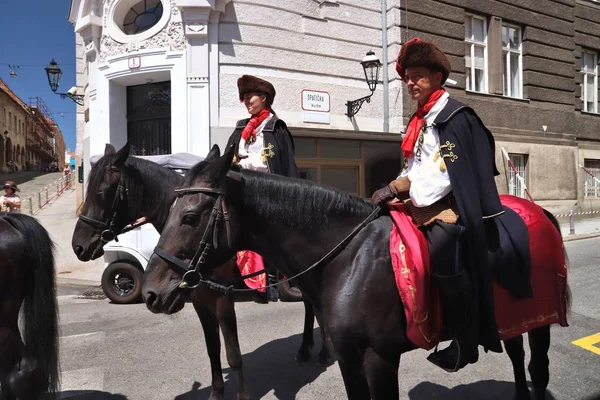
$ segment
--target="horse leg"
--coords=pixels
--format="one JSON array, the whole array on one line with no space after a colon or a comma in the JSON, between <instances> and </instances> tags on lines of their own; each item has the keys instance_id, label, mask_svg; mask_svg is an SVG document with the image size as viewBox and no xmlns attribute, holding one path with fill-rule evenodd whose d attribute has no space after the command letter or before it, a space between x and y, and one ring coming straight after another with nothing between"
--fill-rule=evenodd
<instances>
[{"instance_id":1,"label":"horse leg","mask_svg":"<svg viewBox=\"0 0 600 400\"><path fill-rule=\"evenodd\" d=\"M222 296L217 299L217 318L223 334L228 363L231 369L235 374L237 378L238 390L238 400L249 400L250 397L247 391L243 374L243 362L238 338L237 323L233 299L229 296Z\"/></svg>"},{"instance_id":2,"label":"horse leg","mask_svg":"<svg viewBox=\"0 0 600 400\"><path fill-rule=\"evenodd\" d=\"M317 358L317 365L322 366L326 366L330 364L331 362L331 357L328 346L327 345L327 341L326 334L324 329L321 325L320 328L321 336L322 340L322 344L321 349Z\"/></svg>"},{"instance_id":3,"label":"horse leg","mask_svg":"<svg viewBox=\"0 0 600 400\"><path fill-rule=\"evenodd\" d=\"M303 301L305 309L304 328L302 336L302 342L294 359L298 362L304 362L311 358L311 350L314 345L314 341L313 332L315 315L312 306L308 301L304 299Z\"/></svg>"},{"instance_id":4,"label":"horse leg","mask_svg":"<svg viewBox=\"0 0 600 400\"><path fill-rule=\"evenodd\" d=\"M546 391L549 381L549 363L548 352L550 345L551 338L550 335L550 325L537 328L529 332L529 342L531 353L531 358L528 368L531 378L534 390L534 400L546 400Z\"/></svg>"},{"instance_id":5,"label":"horse leg","mask_svg":"<svg viewBox=\"0 0 600 400\"><path fill-rule=\"evenodd\" d=\"M348 400L367 400L371 399L369 391L369 386L366 377L361 372L359 363L352 362L348 363L340 360L338 362L341 372L346 390Z\"/></svg>"},{"instance_id":6,"label":"horse leg","mask_svg":"<svg viewBox=\"0 0 600 400\"><path fill-rule=\"evenodd\" d=\"M385 359L375 352L373 349L369 348L365 353L364 364L364 369L370 391L371 400L386 400L399 399L398 374L399 361L392 361Z\"/></svg>"},{"instance_id":7,"label":"horse leg","mask_svg":"<svg viewBox=\"0 0 600 400\"><path fill-rule=\"evenodd\" d=\"M216 315L216 307L215 303L209 303L199 302L194 296L193 305L200 320L204 332L206 345L211 365L212 383L212 391L209 400L222 400L224 393L224 383L222 375L222 368L220 358L220 348L219 327ZM200 290L210 290L204 288ZM212 306L215 308L208 308Z\"/></svg>"},{"instance_id":8,"label":"horse leg","mask_svg":"<svg viewBox=\"0 0 600 400\"><path fill-rule=\"evenodd\" d=\"M36 374L38 367L37 361L31 351L27 348L23 342L19 331L12 332L2 328L0 344L0 359L8 362L4 365L0 365L0 400L11 400L15 399L24 400L34 400L38 398L41 389L36 379ZM12 351L5 351L10 348Z\"/></svg>"},{"instance_id":9,"label":"horse leg","mask_svg":"<svg viewBox=\"0 0 600 400\"><path fill-rule=\"evenodd\" d=\"M518 336L504 341L504 347L512 363L515 379L515 400L529 400L531 399L527 382L525 368L525 355L523 343L523 335Z\"/></svg>"}]
</instances>

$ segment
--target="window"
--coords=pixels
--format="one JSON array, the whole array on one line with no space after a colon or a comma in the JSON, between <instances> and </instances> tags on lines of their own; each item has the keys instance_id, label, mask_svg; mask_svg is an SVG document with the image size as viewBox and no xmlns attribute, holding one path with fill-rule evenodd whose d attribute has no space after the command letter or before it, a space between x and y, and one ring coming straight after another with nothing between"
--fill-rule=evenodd
<instances>
[{"instance_id":1,"label":"window","mask_svg":"<svg viewBox=\"0 0 600 400\"><path fill-rule=\"evenodd\" d=\"M6 126L7 124L7 111L5 107L3 109L3 125Z\"/></svg>"},{"instance_id":2,"label":"window","mask_svg":"<svg viewBox=\"0 0 600 400\"><path fill-rule=\"evenodd\" d=\"M502 25L502 49L503 71L503 93L505 96L522 98L522 50L521 29L510 25Z\"/></svg>"},{"instance_id":3,"label":"window","mask_svg":"<svg viewBox=\"0 0 600 400\"><path fill-rule=\"evenodd\" d=\"M12 114L11 112L7 113L9 114L8 125L9 125L9 129L12 129Z\"/></svg>"},{"instance_id":4,"label":"window","mask_svg":"<svg viewBox=\"0 0 600 400\"><path fill-rule=\"evenodd\" d=\"M132 6L127 13L123 22L123 30L125 34L130 35L138 34L147 30L158 23L162 16L163 12L162 3L158 0L144 0Z\"/></svg>"},{"instance_id":5,"label":"window","mask_svg":"<svg viewBox=\"0 0 600 400\"><path fill-rule=\"evenodd\" d=\"M527 158L527 154L519 154L509 153L509 157L514 165L515 171L507 160L506 170L508 171L508 190L510 195L512 195L523 198L527 197L525 189L526 188L527 174L526 175Z\"/></svg>"},{"instance_id":6,"label":"window","mask_svg":"<svg viewBox=\"0 0 600 400\"><path fill-rule=\"evenodd\" d=\"M581 89L582 111L598 113L598 66L597 53L583 50L581 60L581 68L582 78Z\"/></svg>"},{"instance_id":7,"label":"window","mask_svg":"<svg viewBox=\"0 0 600 400\"><path fill-rule=\"evenodd\" d=\"M584 159L584 170L585 174L584 187L584 197L600 198L600 160L596 159Z\"/></svg>"},{"instance_id":8,"label":"window","mask_svg":"<svg viewBox=\"0 0 600 400\"><path fill-rule=\"evenodd\" d=\"M13 126L16 132L18 129L17 121L17 117L15 114L14 119L14 124Z\"/></svg>"},{"instance_id":9,"label":"window","mask_svg":"<svg viewBox=\"0 0 600 400\"><path fill-rule=\"evenodd\" d=\"M466 85L467 90L478 92L487 92L487 20L483 17L472 15L467 15L465 23L465 41L466 45L465 49Z\"/></svg>"}]
</instances>

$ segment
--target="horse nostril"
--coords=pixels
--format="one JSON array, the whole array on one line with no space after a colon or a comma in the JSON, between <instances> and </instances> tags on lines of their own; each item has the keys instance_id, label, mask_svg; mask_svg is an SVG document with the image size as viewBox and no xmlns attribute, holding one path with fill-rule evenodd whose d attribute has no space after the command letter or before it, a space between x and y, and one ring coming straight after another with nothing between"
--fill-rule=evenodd
<instances>
[{"instance_id":1,"label":"horse nostril","mask_svg":"<svg viewBox=\"0 0 600 400\"><path fill-rule=\"evenodd\" d=\"M153 291L152 290L148 290L146 293L145 297L145 301L147 305L148 306L154 308L158 298L157 294Z\"/></svg>"},{"instance_id":2,"label":"horse nostril","mask_svg":"<svg viewBox=\"0 0 600 400\"><path fill-rule=\"evenodd\" d=\"M81 256L83 254L84 250L82 246L76 246L75 249L75 253L77 256Z\"/></svg>"}]
</instances>

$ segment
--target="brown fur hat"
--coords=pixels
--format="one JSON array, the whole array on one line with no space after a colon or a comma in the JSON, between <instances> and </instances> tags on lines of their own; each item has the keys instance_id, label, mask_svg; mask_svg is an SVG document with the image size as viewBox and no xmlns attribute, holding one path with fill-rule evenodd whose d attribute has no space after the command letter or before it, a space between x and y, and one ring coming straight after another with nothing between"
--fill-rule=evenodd
<instances>
[{"instance_id":1,"label":"brown fur hat","mask_svg":"<svg viewBox=\"0 0 600 400\"><path fill-rule=\"evenodd\" d=\"M267 81L251 75L244 75L237 80L240 101L243 101L245 93L255 92L265 94L267 98L266 103L267 107L270 107L272 105L276 92L274 87L271 83Z\"/></svg>"},{"instance_id":2,"label":"brown fur hat","mask_svg":"<svg viewBox=\"0 0 600 400\"><path fill-rule=\"evenodd\" d=\"M398 56L396 64L396 69L402 80L405 80L405 72L408 67L425 67L443 74L442 85L446 81L451 71L451 66L449 61L445 54L433 43L424 41L418 38L413 38L402 45L401 49Z\"/></svg>"}]
</instances>

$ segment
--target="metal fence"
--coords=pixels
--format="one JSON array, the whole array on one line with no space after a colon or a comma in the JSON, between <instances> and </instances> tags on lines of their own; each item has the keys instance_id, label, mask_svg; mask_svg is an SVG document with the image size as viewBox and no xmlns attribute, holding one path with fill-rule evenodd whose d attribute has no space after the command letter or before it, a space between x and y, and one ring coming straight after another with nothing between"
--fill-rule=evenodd
<instances>
[{"instance_id":1,"label":"metal fence","mask_svg":"<svg viewBox=\"0 0 600 400\"><path fill-rule=\"evenodd\" d=\"M36 193L30 196L21 199L21 212L30 215L34 215L50 203L49 202L63 194L67 190L74 190L74 180L75 176L71 174L55 181Z\"/></svg>"}]
</instances>

